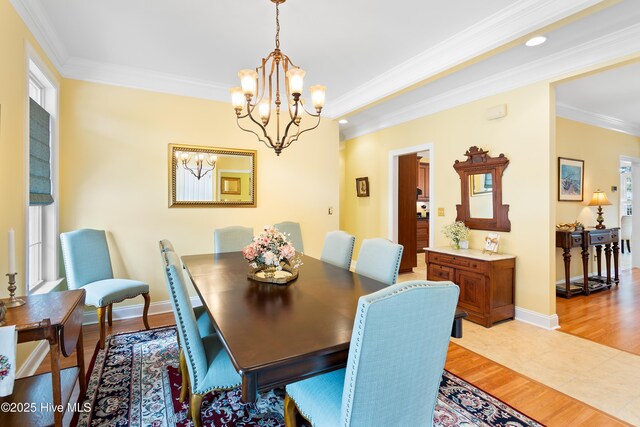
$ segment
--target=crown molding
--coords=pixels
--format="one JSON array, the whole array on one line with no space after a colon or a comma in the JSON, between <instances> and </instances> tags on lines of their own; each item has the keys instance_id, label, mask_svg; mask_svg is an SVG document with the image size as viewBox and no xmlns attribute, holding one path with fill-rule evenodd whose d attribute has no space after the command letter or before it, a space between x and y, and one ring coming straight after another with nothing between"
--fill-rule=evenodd
<instances>
[{"instance_id":1,"label":"crown molding","mask_svg":"<svg viewBox=\"0 0 640 427\"><path fill-rule=\"evenodd\" d=\"M519 0L508 7L468 28L445 41L423 52L339 97L328 106L326 113L333 117L340 117L420 82L525 35L601 2L603 0L568 0L564 1L544 0Z\"/></svg>"},{"instance_id":2,"label":"crown molding","mask_svg":"<svg viewBox=\"0 0 640 427\"><path fill-rule=\"evenodd\" d=\"M75 79L132 88L192 97L220 101L229 102L228 86L204 80L194 79L176 75L143 69L85 60L71 57L65 64L63 73L65 77Z\"/></svg>"},{"instance_id":3,"label":"crown molding","mask_svg":"<svg viewBox=\"0 0 640 427\"><path fill-rule=\"evenodd\" d=\"M63 73L63 66L68 58L68 53L63 43L62 43L41 4L35 1L29 2L26 0L9 0L16 11L47 55L50 60L59 73Z\"/></svg>"},{"instance_id":4,"label":"crown molding","mask_svg":"<svg viewBox=\"0 0 640 427\"><path fill-rule=\"evenodd\" d=\"M556 78L581 71L588 68L632 54L640 52L640 24L636 24L599 38L531 62L507 70L429 98L423 102L412 104L404 108L396 109L391 113L382 115L377 118L340 130L346 140L350 139L393 126L487 97L538 82Z\"/></svg>"},{"instance_id":5,"label":"crown molding","mask_svg":"<svg viewBox=\"0 0 640 427\"><path fill-rule=\"evenodd\" d=\"M556 106L556 115L563 118L580 122L599 127L632 135L640 137L640 124L628 122L617 118L588 111L565 104L557 103Z\"/></svg>"}]
</instances>

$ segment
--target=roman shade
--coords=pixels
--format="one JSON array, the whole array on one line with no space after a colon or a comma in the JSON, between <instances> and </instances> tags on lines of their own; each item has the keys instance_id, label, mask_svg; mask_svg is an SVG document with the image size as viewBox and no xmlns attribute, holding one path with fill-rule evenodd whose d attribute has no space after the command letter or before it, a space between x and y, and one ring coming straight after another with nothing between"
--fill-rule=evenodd
<instances>
[{"instance_id":1,"label":"roman shade","mask_svg":"<svg viewBox=\"0 0 640 427\"><path fill-rule=\"evenodd\" d=\"M48 205L53 203L51 187L50 138L50 114L34 100L30 98L29 125L29 138L30 142L29 151L29 175L30 205Z\"/></svg>"}]
</instances>

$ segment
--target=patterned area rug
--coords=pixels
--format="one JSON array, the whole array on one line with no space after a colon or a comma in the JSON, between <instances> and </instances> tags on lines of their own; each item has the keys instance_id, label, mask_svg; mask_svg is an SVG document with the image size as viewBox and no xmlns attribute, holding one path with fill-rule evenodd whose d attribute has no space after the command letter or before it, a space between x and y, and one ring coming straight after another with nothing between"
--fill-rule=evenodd
<instances>
[{"instance_id":1,"label":"patterned area rug","mask_svg":"<svg viewBox=\"0 0 640 427\"><path fill-rule=\"evenodd\" d=\"M92 411L80 414L77 426L114 426L153 427L173 426L188 427L194 425L187 418L187 405L179 403L181 380L178 368L178 351L175 327L169 327L109 336L104 350L97 351L92 363L86 400L91 403ZM442 380L434 418L434 425L443 427L464 426L502 426L509 427L541 425L497 399L450 373L445 371ZM226 427L284 427L283 414L284 391L280 389L261 394L256 404L243 404L240 399L240 389L210 394L206 396L202 406L203 425Z\"/></svg>"}]
</instances>

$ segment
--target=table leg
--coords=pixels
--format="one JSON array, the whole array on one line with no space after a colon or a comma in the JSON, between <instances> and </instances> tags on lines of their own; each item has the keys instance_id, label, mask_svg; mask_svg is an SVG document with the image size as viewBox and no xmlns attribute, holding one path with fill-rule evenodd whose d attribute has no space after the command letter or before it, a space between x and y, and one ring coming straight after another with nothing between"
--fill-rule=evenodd
<instances>
[{"instance_id":1,"label":"table leg","mask_svg":"<svg viewBox=\"0 0 640 427\"><path fill-rule=\"evenodd\" d=\"M570 263L571 257L570 248L564 248L563 251L564 266L565 274L565 286L566 298L570 298L571 297L570 286Z\"/></svg>"},{"instance_id":2,"label":"table leg","mask_svg":"<svg viewBox=\"0 0 640 427\"><path fill-rule=\"evenodd\" d=\"M612 251L613 249L614 269L614 281L617 286L619 283L619 257L618 259L619 252L618 241L614 241Z\"/></svg>"},{"instance_id":3,"label":"table leg","mask_svg":"<svg viewBox=\"0 0 640 427\"><path fill-rule=\"evenodd\" d=\"M242 398L241 400L245 403L255 403L257 396L257 379L255 373L251 373L249 374L242 374Z\"/></svg>"},{"instance_id":4,"label":"table leg","mask_svg":"<svg viewBox=\"0 0 640 427\"><path fill-rule=\"evenodd\" d=\"M79 377L78 377L80 393L80 401L83 401L84 397L86 393L86 386L87 386L85 369L84 358L83 334L81 329L76 346L77 364L79 371Z\"/></svg>"},{"instance_id":5,"label":"table leg","mask_svg":"<svg viewBox=\"0 0 640 427\"><path fill-rule=\"evenodd\" d=\"M583 273L584 277L583 282L583 290L586 295L590 295L590 292L588 284L588 266L589 256L588 247L584 245L582 252L581 251L582 256L583 266Z\"/></svg>"},{"instance_id":6,"label":"table leg","mask_svg":"<svg viewBox=\"0 0 640 427\"><path fill-rule=\"evenodd\" d=\"M605 251L606 265L607 274L606 283L608 288L611 288L611 252L612 252L611 248L611 244L607 244L606 243L604 253Z\"/></svg>"},{"instance_id":7,"label":"table leg","mask_svg":"<svg viewBox=\"0 0 640 427\"><path fill-rule=\"evenodd\" d=\"M602 276L601 261L602 246L600 245L596 245L595 247L596 251L597 267L597 275L601 277Z\"/></svg>"},{"instance_id":8,"label":"table leg","mask_svg":"<svg viewBox=\"0 0 640 427\"><path fill-rule=\"evenodd\" d=\"M462 338L462 330L463 324L462 319L454 319L453 325L452 328L451 337L456 338Z\"/></svg>"},{"instance_id":9,"label":"table leg","mask_svg":"<svg viewBox=\"0 0 640 427\"><path fill-rule=\"evenodd\" d=\"M64 410L58 410L62 408L62 405L60 371L60 356L59 345L56 334L52 333L54 337L49 339L50 347L51 375L52 382L54 413L54 422L56 427L62 427L62 423Z\"/></svg>"}]
</instances>

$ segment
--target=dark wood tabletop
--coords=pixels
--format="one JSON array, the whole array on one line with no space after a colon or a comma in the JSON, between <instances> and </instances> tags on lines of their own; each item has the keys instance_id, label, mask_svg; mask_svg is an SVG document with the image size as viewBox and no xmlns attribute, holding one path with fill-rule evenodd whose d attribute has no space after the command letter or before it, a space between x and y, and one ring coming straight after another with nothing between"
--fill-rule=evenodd
<instances>
[{"instance_id":1,"label":"dark wood tabletop","mask_svg":"<svg viewBox=\"0 0 640 427\"><path fill-rule=\"evenodd\" d=\"M244 402L255 402L256 390L263 391L346 366L349 347L359 297L380 290L388 285L304 255L298 278L286 286L255 282L247 278L249 267L240 252L229 253L183 256L183 263L212 319L235 367L243 378L242 390ZM460 311L457 315L459 323L466 314Z\"/></svg>"}]
</instances>

